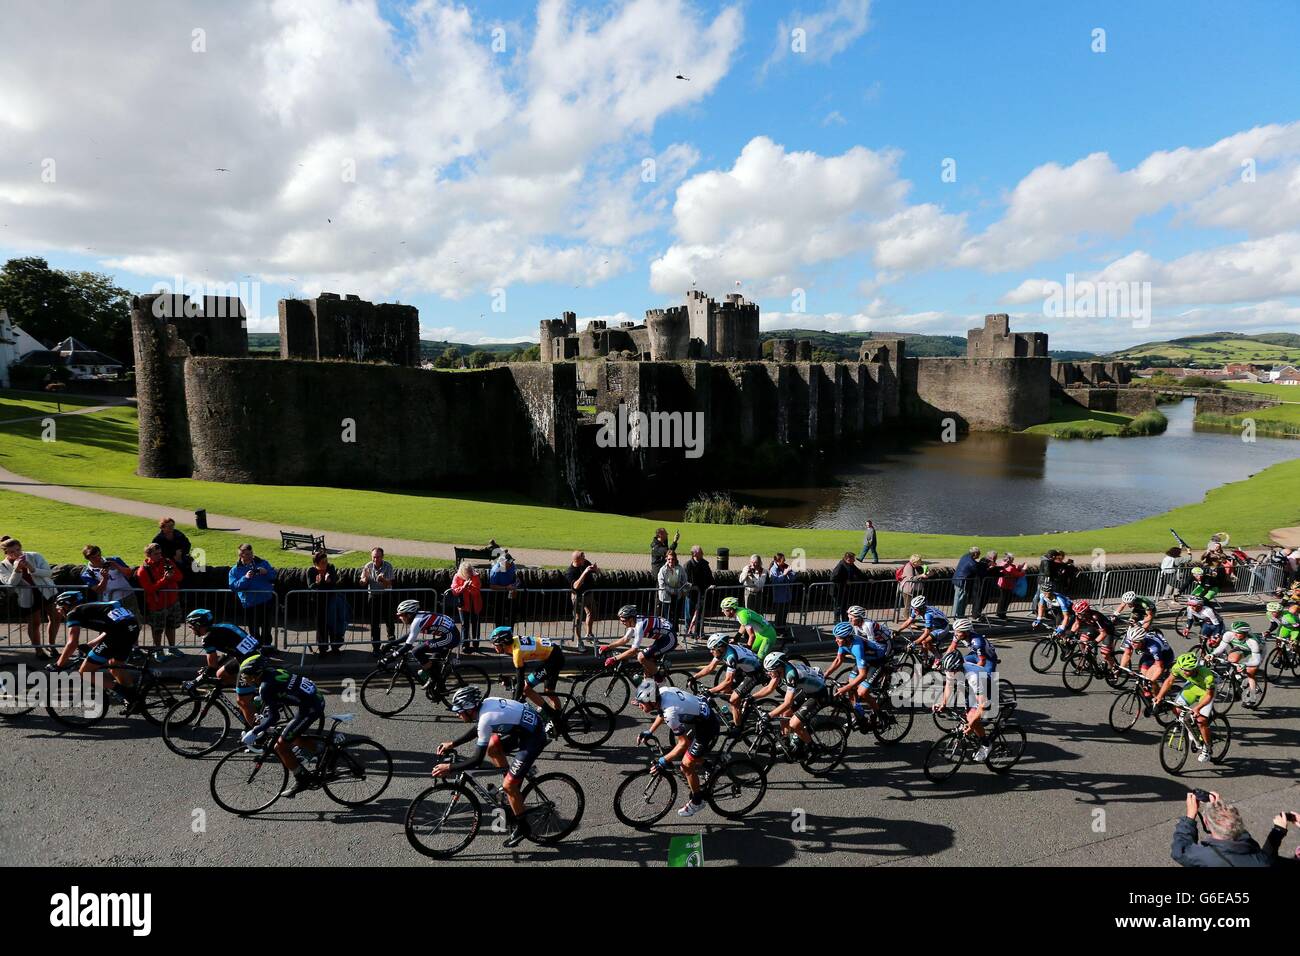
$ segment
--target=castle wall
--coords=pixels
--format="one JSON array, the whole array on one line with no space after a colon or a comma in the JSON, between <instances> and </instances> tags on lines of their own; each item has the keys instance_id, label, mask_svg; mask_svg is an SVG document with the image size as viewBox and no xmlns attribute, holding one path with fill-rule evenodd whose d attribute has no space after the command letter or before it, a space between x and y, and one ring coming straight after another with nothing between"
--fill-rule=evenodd
<instances>
[{"instance_id":1,"label":"castle wall","mask_svg":"<svg viewBox=\"0 0 1300 956\"><path fill-rule=\"evenodd\" d=\"M1056 392L1065 400L1090 410L1136 416L1144 412L1156 409L1155 392L1142 389L1096 388L1084 386L1061 389Z\"/></svg>"},{"instance_id":2,"label":"castle wall","mask_svg":"<svg viewBox=\"0 0 1300 956\"><path fill-rule=\"evenodd\" d=\"M1195 414L1237 415L1251 411L1274 406L1282 403L1262 396L1231 392L1226 390L1221 394L1201 394L1196 397Z\"/></svg>"},{"instance_id":3,"label":"castle wall","mask_svg":"<svg viewBox=\"0 0 1300 956\"><path fill-rule=\"evenodd\" d=\"M279 308L281 358L342 359L358 362L380 362L411 367L419 364L418 310L413 306L388 303L373 304L353 295L343 297L330 293L323 293L313 300L281 300Z\"/></svg>"},{"instance_id":4,"label":"castle wall","mask_svg":"<svg viewBox=\"0 0 1300 956\"><path fill-rule=\"evenodd\" d=\"M925 421L954 417L964 428L1018 430L1046 421L1050 414L1051 372L1049 360L1040 356L1007 359L909 358L904 361L901 404L904 417Z\"/></svg>"}]
</instances>

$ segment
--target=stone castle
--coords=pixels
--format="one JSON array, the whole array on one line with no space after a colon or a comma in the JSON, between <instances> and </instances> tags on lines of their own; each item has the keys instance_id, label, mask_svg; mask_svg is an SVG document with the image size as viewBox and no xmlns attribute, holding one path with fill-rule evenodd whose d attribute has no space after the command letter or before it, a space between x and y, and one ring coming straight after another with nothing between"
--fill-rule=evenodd
<instances>
[{"instance_id":1,"label":"stone castle","mask_svg":"<svg viewBox=\"0 0 1300 956\"><path fill-rule=\"evenodd\" d=\"M810 342L776 340L771 361L760 361L757 306L733 295L721 302L691 291L684 306L647 312L645 325L608 328L595 322L578 334L573 313L542 324L542 360L452 373L420 369L417 309L328 294L279 303L280 357L250 355L242 306L237 299L205 299L200 306L176 295L143 295L131 300L140 426L140 475L273 484L438 489L508 488L557 504L607 506L666 479L680 486L762 480L747 464L758 447L785 449L789 461L809 460L808 450L867 443L878 430L902 423L936 425L949 419L968 429L1019 430L1048 419L1050 396L1067 384L1099 385L1107 372L1049 360L1045 333L1012 334L1006 315L987 315L983 328L970 331L965 358L918 358L907 355L905 338L868 339L854 361L812 362ZM697 461L684 461L680 448L602 446L592 417L579 411L579 393L594 394L598 412L695 414L703 429L704 455Z\"/></svg>"}]
</instances>

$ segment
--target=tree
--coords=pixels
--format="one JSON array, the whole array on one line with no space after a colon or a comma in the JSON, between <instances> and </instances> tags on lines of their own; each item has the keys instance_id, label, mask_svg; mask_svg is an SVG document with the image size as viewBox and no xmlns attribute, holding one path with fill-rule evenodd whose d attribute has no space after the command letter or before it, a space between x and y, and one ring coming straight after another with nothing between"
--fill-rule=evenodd
<instances>
[{"instance_id":1,"label":"tree","mask_svg":"<svg viewBox=\"0 0 1300 956\"><path fill-rule=\"evenodd\" d=\"M491 353L483 350L475 350L469 354L466 360L467 367L474 369L480 369L489 366L493 361L493 357Z\"/></svg>"},{"instance_id":2,"label":"tree","mask_svg":"<svg viewBox=\"0 0 1300 956\"><path fill-rule=\"evenodd\" d=\"M448 347L443 352L434 362L435 368L443 369L456 368L461 367L462 362L460 350L455 347Z\"/></svg>"},{"instance_id":3,"label":"tree","mask_svg":"<svg viewBox=\"0 0 1300 956\"><path fill-rule=\"evenodd\" d=\"M8 260L0 270L0 301L16 324L36 339L51 345L66 337L77 337L94 349L104 351L129 365L133 364L128 291L116 286L112 277L101 273L53 270L42 257L26 257Z\"/></svg>"}]
</instances>

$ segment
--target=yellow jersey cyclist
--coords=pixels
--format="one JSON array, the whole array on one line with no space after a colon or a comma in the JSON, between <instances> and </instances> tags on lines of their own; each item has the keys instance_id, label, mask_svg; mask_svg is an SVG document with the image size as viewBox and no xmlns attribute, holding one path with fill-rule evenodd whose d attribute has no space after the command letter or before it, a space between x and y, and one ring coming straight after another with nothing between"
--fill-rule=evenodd
<instances>
[{"instance_id":1,"label":"yellow jersey cyclist","mask_svg":"<svg viewBox=\"0 0 1300 956\"><path fill-rule=\"evenodd\" d=\"M612 667L634 656L643 669L644 675L649 678L655 677L657 670L656 662L677 647L677 637L673 623L667 619L648 615L640 615L636 606L630 604L622 607L617 615L620 622L626 629L624 636L604 646L599 652L610 652L623 646L629 649L605 659L605 667Z\"/></svg>"},{"instance_id":2,"label":"yellow jersey cyclist","mask_svg":"<svg viewBox=\"0 0 1300 956\"><path fill-rule=\"evenodd\" d=\"M767 718L787 725L801 743L804 755L811 755L817 747L807 727L819 710L831 701L831 693L823 674L814 667L789 661L782 652L771 652L763 660L763 667L769 677L769 682L762 688L753 692L752 697L757 700L771 695L779 689L786 691L783 701L768 714Z\"/></svg>"},{"instance_id":3,"label":"yellow jersey cyclist","mask_svg":"<svg viewBox=\"0 0 1300 956\"><path fill-rule=\"evenodd\" d=\"M655 761L655 772L669 772L674 759L682 758L682 770L689 788L688 802L677 811L680 817L691 817L704 808L698 764L712 749L721 731L720 721L704 697L667 685L659 685L648 677L638 686L635 698L638 706L645 714L655 716L649 728L638 735L638 740L647 739L662 725L666 724L676 739L674 746Z\"/></svg>"},{"instance_id":4,"label":"yellow jersey cyclist","mask_svg":"<svg viewBox=\"0 0 1300 956\"><path fill-rule=\"evenodd\" d=\"M263 739L281 718L281 709L297 709L297 713L270 743L281 762L293 775L293 779L280 796L290 798L317 785L303 762L312 759L313 742L306 752L294 743L300 734L314 723L323 726L325 711L325 697L313 681L277 665L263 655L255 655L243 661L238 672L237 693L242 697L256 696L263 709L259 720L240 739L248 749L257 749L264 743Z\"/></svg>"},{"instance_id":5,"label":"yellow jersey cyclist","mask_svg":"<svg viewBox=\"0 0 1300 956\"><path fill-rule=\"evenodd\" d=\"M1168 676L1153 701L1158 705L1168 692L1176 677L1185 681L1178 694L1178 702L1190 709L1197 723L1203 743L1197 758L1200 763L1212 762L1209 717L1213 710L1215 676L1211 668L1198 663L1196 653L1184 653L1177 658Z\"/></svg>"},{"instance_id":6,"label":"yellow jersey cyclist","mask_svg":"<svg viewBox=\"0 0 1300 956\"><path fill-rule=\"evenodd\" d=\"M519 845L530 833L521 791L523 781L550 740L544 728L544 720L537 710L522 702L496 697L483 698L479 687L466 686L453 693L449 708L462 722L473 725L458 738L439 744L435 752L440 756L471 741L475 743L475 752L468 758L439 763L430 775L439 778L474 769L481 765L485 756L496 766L505 770L502 786L507 802L507 822L513 826L503 845L509 848Z\"/></svg>"},{"instance_id":7,"label":"yellow jersey cyclist","mask_svg":"<svg viewBox=\"0 0 1300 956\"><path fill-rule=\"evenodd\" d=\"M510 654L516 671L515 700L527 700L542 709L560 710L560 702L555 690L566 659L559 641L540 637L515 636L510 625L495 627L489 639L498 654ZM535 690L539 685L544 689L546 700Z\"/></svg>"},{"instance_id":8,"label":"yellow jersey cyclist","mask_svg":"<svg viewBox=\"0 0 1300 956\"><path fill-rule=\"evenodd\" d=\"M771 651L777 640L777 633L775 627L757 612L743 606L736 597L726 597L719 604L724 616L737 622L739 635L749 649L761 660Z\"/></svg>"},{"instance_id":9,"label":"yellow jersey cyclist","mask_svg":"<svg viewBox=\"0 0 1300 956\"><path fill-rule=\"evenodd\" d=\"M737 642L730 633L717 633L710 636L706 646L712 657L708 663L691 675L693 679L699 680L713 673L720 667L725 669L724 678L713 687L712 693L718 697L726 696L733 721L733 733L738 733L741 719L740 705L759 683L763 676L761 660L750 648Z\"/></svg>"},{"instance_id":10,"label":"yellow jersey cyclist","mask_svg":"<svg viewBox=\"0 0 1300 956\"><path fill-rule=\"evenodd\" d=\"M204 608L196 608L185 617L186 624L201 642L206 657L204 666L197 675L199 679L214 679L227 686L236 684L239 667L250 657L261 654L264 649L259 640L234 624L216 623L212 611ZM251 695L236 695L236 702L247 726L252 726L256 719L251 703Z\"/></svg>"},{"instance_id":11,"label":"yellow jersey cyclist","mask_svg":"<svg viewBox=\"0 0 1300 956\"><path fill-rule=\"evenodd\" d=\"M1229 634L1221 636L1216 635L1206 640L1206 645L1210 652L1210 656L1215 658L1224 657L1239 668L1245 674L1251 697L1257 692L1256 674L1263 661L1262 641L1253 634L1249 623L1245 621L1235 621Z\"/></svg>"}]
</instances>

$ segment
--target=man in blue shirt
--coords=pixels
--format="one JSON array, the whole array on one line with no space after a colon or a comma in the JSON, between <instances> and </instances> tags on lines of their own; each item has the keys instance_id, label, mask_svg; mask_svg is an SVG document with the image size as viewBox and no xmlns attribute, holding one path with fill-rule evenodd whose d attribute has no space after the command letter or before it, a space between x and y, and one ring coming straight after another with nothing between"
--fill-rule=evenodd
<instances>
[{"instance_id":1,"label":"man in blue shirt","mask_svg":"<svg viewBox=\"0 0 1300 956\"><path fill-rule=\"evenodd\" d=\"M266 560L255 556L252 545L245 543L239 546L239 560L228 572L228 584L240 602L242 619L240 623L249 634L255 636L263 645L272 646L274 642L272 630L275 601L274 584L277 572Z\"/></svg>"},{"instance_id":2,"label":"man in blue shirt","mask_svg":"<svg viewBox=\"0 0 1300 956\"><path fill-rule=\"evenodd\" d=\"M977 547L972 547L958 562L953 576L954 594L953 616L957 618L964 617L972 594L972 589L978 584L979 564L981 549Z\"/></svg>"}]
</instances>

